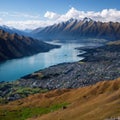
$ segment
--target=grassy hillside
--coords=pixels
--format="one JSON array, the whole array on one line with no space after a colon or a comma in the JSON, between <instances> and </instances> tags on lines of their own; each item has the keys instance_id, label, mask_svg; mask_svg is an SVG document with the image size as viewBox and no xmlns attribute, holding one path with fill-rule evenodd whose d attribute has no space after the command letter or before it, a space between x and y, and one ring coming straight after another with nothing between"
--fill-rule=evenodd
<instances>
[{"instance_id":1,"label":"grassy hillside","mask_svg":"<svg viewBox=\"0 0 120 120\"><path fill-rule=\"evenodd\" d=\"M26 98L15 101L5 105L1 105L0 108L0 120L26 120L24 119L33 120L88 120L86 119L93 120L103 120L107 118L120 116L120 78L117 79L112 81L106 81L100 82L94 85L86 87L75 89L70 89L56 90L41 94L38 94L32 95Z\"/></svg>"}]
</instances>

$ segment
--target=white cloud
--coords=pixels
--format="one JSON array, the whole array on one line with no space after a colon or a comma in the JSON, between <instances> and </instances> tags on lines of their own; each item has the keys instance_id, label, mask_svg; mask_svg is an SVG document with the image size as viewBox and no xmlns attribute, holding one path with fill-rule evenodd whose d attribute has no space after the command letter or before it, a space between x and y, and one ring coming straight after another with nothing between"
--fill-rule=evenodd
<instances>
[{"instance_id":1,"label":"white cloud","mask_svg":"<svg viewBox=\"0 0 120 120\"><path fill-rule=\"evenodd\" d=\"M103 10L98 12L92 11L85 11L87 12L83 11L80 11L76 9L73 7L69 9L67 13L61 15L60 14L58 18L57 16L55 20L58 21L65 21L71 18L80 19L84 19L82 18L88 17L94 20L99 21L107 22L110 21L116 22L120 22L120 11L116 9L103 9ZM45 14L45 15L48 14L49 17L50 19L50 17L53 18L50 16L49 16L50 14L46 13ZM56 13L54 13L54 15L59 15ZM48 12L51 13L53 12Z\"/></svg>"},{"instance_id":2,"label":"white cloud","mask_svg":"<svg viewBox=\"0 0 120 120\"><path fill-rule=\"evenodd\" d=\"M30 29L34 29L39 27L43 27L54 24L54 22L53 21L49 21L35 20L29 20L25 21L9 21L5 22L5 25L15 27L13 28L22 29L27 29L25 28Z\"/></svg>"},{"instance_id":3,"label":"white cloud","mask_svg":"<svg viewBox=\"0 0 120 120\"><path fill-rule=\"evenodd\" d=\"M80 11L79 11L72 7L66 14L61 15L58 19L58 21L65 21L71 18L73 18L78 19L79 17Z\"/></svg>"},{"instance_id":4,"label":"white cloud","mask_svg":"<svg viewBox=\"0 0 120 120\"><path fill-rule=\"evenodd\" d=\"M58 19L60 15L56 13L48 11L47 11L44 16L45 17L49 19Z\"/></svg>"},{"instance_id":5,"label":"white cloud","mask_svg":"<svg viewBox=\"0 0 120 120\"><path fill-rule=\"evenodd\" d=\"M22 17L32 19L36 19L40 18L40 15L33 15L25 13L16 12L12 12L14 13L10 14L10 16L17 17Z\"/></svg>"},{"instance_id":6,"label":"white cloud","mask_svg":"<svg viewBox=\"0 0 120 120\"><path fill-rule=\"evenodd\" d=\"M79 18L78 17L80 13L81 12L72 7L65 15L67 18L73 18L71 17L75 18Z\"/></svg>"},{"instance_id":7,"label":"white cloud","mask_svg":"<svg viewBox=\"0 0 120 120\"><path fill-rule=\"evenodd\" d=\"M25 18L32 19L36 19L40 18L40 15L36 14L38 15L33 15L25 13L17 12L0 12L0 16L3 17L15 17L22 18L20 17Z\"/></svg>"},{"instance_id":8,"label":"white cloud","mask_svg":"<svg viewBox=\"0 0 120 120\"><path fill-rule=\"evenodd\" d=\"M14 12L10 13L6 12L0 12L0 24L4 24L9 26L13 26L13 27L21 29L25 29L27 28L32 29L40 27L43 27L54 24L54 23L58 23L59 22L68 20L72 18L79 19L81 20L82 19L86 17L93 19L93 20L106 22L111 21L116 22L120 22L120 10L114 9L104 9L100 11L94 12L96 11L82 11L78 10L73 7L71 7L65 14L61 14L50 11L47 11L44 15L45 18L47 18L47 20L40 20L40 16L39 14L35 15L28 14L24 13ZM13 17L16 18L25 18L25 21L24 19L16 21L15 20L11 21L13 20L6 21L3 19L7 16L13 18Z\"/></svg>"},{"instance_id":9,"label":"white cloud","mask_svg":"<svg viewBox=\"0 0 120 120\"><path fill-rule=\"evenodd\" d=\"M0 23L4 22L3 21L2 17L1 19L0 17Z\"/></svg>"},{"instance_id":10,"label":"white cloud","mask_svg":"<svg viewBox=\"0 0 120 120\"><path fill-rule=\"evenodd\" d=\"M0 16L3 17L8 16L9 13L7 12L0 12Z\"/></svg>"}]
</instances>

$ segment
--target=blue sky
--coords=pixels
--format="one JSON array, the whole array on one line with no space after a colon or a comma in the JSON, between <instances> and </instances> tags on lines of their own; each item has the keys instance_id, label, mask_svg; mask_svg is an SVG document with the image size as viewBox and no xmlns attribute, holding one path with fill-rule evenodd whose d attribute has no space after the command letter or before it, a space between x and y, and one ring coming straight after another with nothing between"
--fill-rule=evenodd
<instances>
[{"instance_id":1,"label":"blue sky","mask_svg":"<svg viewBox=\"0 0 120 120\"><path fill-rule=\"evenodd\" d=\"M32 28L34 28L33 26L37 27L37 25L42 26L43 26L55 23L56 20L58 22L66 19L72 17L71 13L72 15L73 13L73 18L74 18L79 15L79 18L81 18L85 16L85 15L91 17L88 12L95 12L93 13L96 15L92 16L93 18L97 19L96 14L99 16L100 13L103 11L106 16L102 14L102 17L98 19L106 21L105 17L110 17L109 18L109 20L112 19L110 20L116 21L113 19L110 18L113 18L109 16L112 14L116 17L117 16L116 20L120 21L118 20L120 7L120 0L0 0L0 23L15 27L19 27L19 28L23 29L27 27L28 24L31 29ZM85 12L83 16L80 16L81 12ZM67 18L65 15L68 13ZM108 16L107 16L108 13L110 15ZM97 13L99 12L100 12L99 14ZM118 16L116 15L117 13L118 15ZM30 24L31 22L31 25L29 25Z\"/></svg>"}]
</instances>

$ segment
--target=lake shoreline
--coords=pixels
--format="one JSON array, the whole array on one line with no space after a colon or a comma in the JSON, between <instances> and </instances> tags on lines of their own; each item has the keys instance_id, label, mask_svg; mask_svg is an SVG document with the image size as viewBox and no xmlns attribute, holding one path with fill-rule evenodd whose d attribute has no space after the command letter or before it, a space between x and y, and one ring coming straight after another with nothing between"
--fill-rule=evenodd
<instances>
[{"instance_id":1,"label":"lake shoreline","mask_svg":"<svg viewBox=\"0 0 120 120\"><path fill-rule=\"evenodd\" d=\"M21 81L25 81L20 85L25 85L24 82L26 83L27 81L24 79L31 80L30 84L33 84L35 79L38 79L38 83L39 82L41 82L41 86L39 83L34 87L39 87L37 86L44 88L52 89L63 88L61 87L66 88L66 86L63 87L62 85L57 87L53 85L52 88L49 88L49 86L42 86L42 80L49 82L49 79L59 79L57 78L61 76L61 74L63 74L62 78L59 78L60 80L65 78L63 77L66 76L70 73L74 76L76 76L70 71L75 72L79 72L78 71L82 73L84 77L80 77L82 75L78 74L77 76L79 77L77 79L83 79L83 78L85 79L81 81L83 82L81 85L74 86L70 85L68 85L68 88L74 88L88 85L96 83L97 81L106 80L110 80L115 79L120 76L119 69L119 64L120 66L119 60L120 56L119 55L120 50L119 45L117 46L109 46L105 45L107 46L101 46L97 48L87 48L89 49L84 48L83 50L84 50L87 52L81 55L77 55L79 56L82 57L80 56L84 57L84 59L77 62L67 63L63 63L51 66L42 70L39 70L35 72L32 74L27 75L23 77L19 80L21 84ZM96 74L93 78L95 81L92 83L87 82L85 83L82 81L85 81L92 77L95 73ZM43 77L39 76L39 73L43 74ZM79 67L80 71L78 70L76 71L77 67ZM61 73L62 71L66 71L65 73ZM86 69L85 70L83 73L82 69ZM106 73L103 71L106 70ZM91 69L92 71L88 70ZM116 71L113 70L116 69ZM53 84L55 82L54 80ZM53 72L48 72L51 71ZM58 71L60 72L55 72ZM92 70L91 68L92 66ZM97 70L98 68L98 72ZM115 49L112 49L113 48ZM40 78L40 81L39 80Z\"/></svg>"},{"instance_id":2,"label":"lake shoreline","mask_svg":"<svg viewBox=\"0 0 120 120\"><path fill-rule=\"evenodd\" d=\"M68 63L62 63L57 65L51 66L42 70L39 70L31 74L29 74L25 76L18 80L11 82L4 82L0 83L1 87L0 88L2 91L0 94L2 96L7 96L8 94L8 97L10 100L14 100L18 99L22 97L21 94L17 93L14 92L14 89L21 88L40 88L43 90L50 90L68 88L66 89L73 88L77 88L92 85L98 82L105 80L113 80L120 77L120 60L119 62L120 56L120 44L118 45L109 45L103 46L96 48L92 49L88 49L88 50L85 54L81 55L85 57L86 58L78 62ZM9 85L9 90L8 88Z\"/></svg>"},{"instance_id":3,"label":"lake shoreline","mask_svg":"<svg viewBox=\"0 0 120 120\"><path fill-rule=\"evenodd\" d=\"M10 81L18 79L21 77L34 72L35 71L46 68L50 66L60 64L58 63L71 62L77 61L83 58L76 55L80 52L79 51L74 49L75 47L84 46L80 44L76 44L70 43L68 44L59 44L59 46L61 46L58 50L58 48L50 50L49 52L39 53L32 56L30 56L22 58L9 60L5 62L0 64L0 73L1 79L0 81ZM6 74L6 73L8 73L7 77Z\"/></svg>"}]
</instances>

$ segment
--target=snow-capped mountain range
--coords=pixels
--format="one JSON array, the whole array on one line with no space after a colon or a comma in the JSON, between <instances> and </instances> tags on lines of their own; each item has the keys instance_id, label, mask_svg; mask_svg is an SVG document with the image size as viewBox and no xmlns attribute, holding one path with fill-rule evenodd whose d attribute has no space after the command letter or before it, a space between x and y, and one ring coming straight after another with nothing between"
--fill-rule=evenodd
<instances>
[{"instance_id":1,"label":"snow-capped mountain range","mask_svg":"<svg viewBox=\"0 0 120 120\"><path fill-rule=\"evenodd\" d=\"M119 40L120 38L120 23L118 22L107 22L95 21L90 18L87 18L87 17L82 20L79 20L71 18L71 19L66 21L55 24L45 27L39 27L34 30L29 30L27 29L23 31L10 27L3 25L4 26L0 26L0 29L10 33L13 34L13 33L17 33L18 35L31 36L34 38L36 38L42 40L59 40L63 41L68 40L66 41L71 40L83 41L92 40L99 40L100 42L100 39L104 41L105 40Z\"/></svg>"},{"instance_id":2,"label":"snow-capped mountain range","mask_svg":"<svg viewBox=\"0 0 120 120\"><path fill-rule=\"evenodd\" d=\"M67 21L56 24L49 26L48 26L44 28L38 28L32 31L33 36L39 39L46 40L57 40L55 39L64 40L75 40L92 39L97 39L112 40L116 40L120 39L120 23L116 22L107 22L95 21L89 18L84 18L83 20L71 19Z\"/></svg>"}]
</instances>

